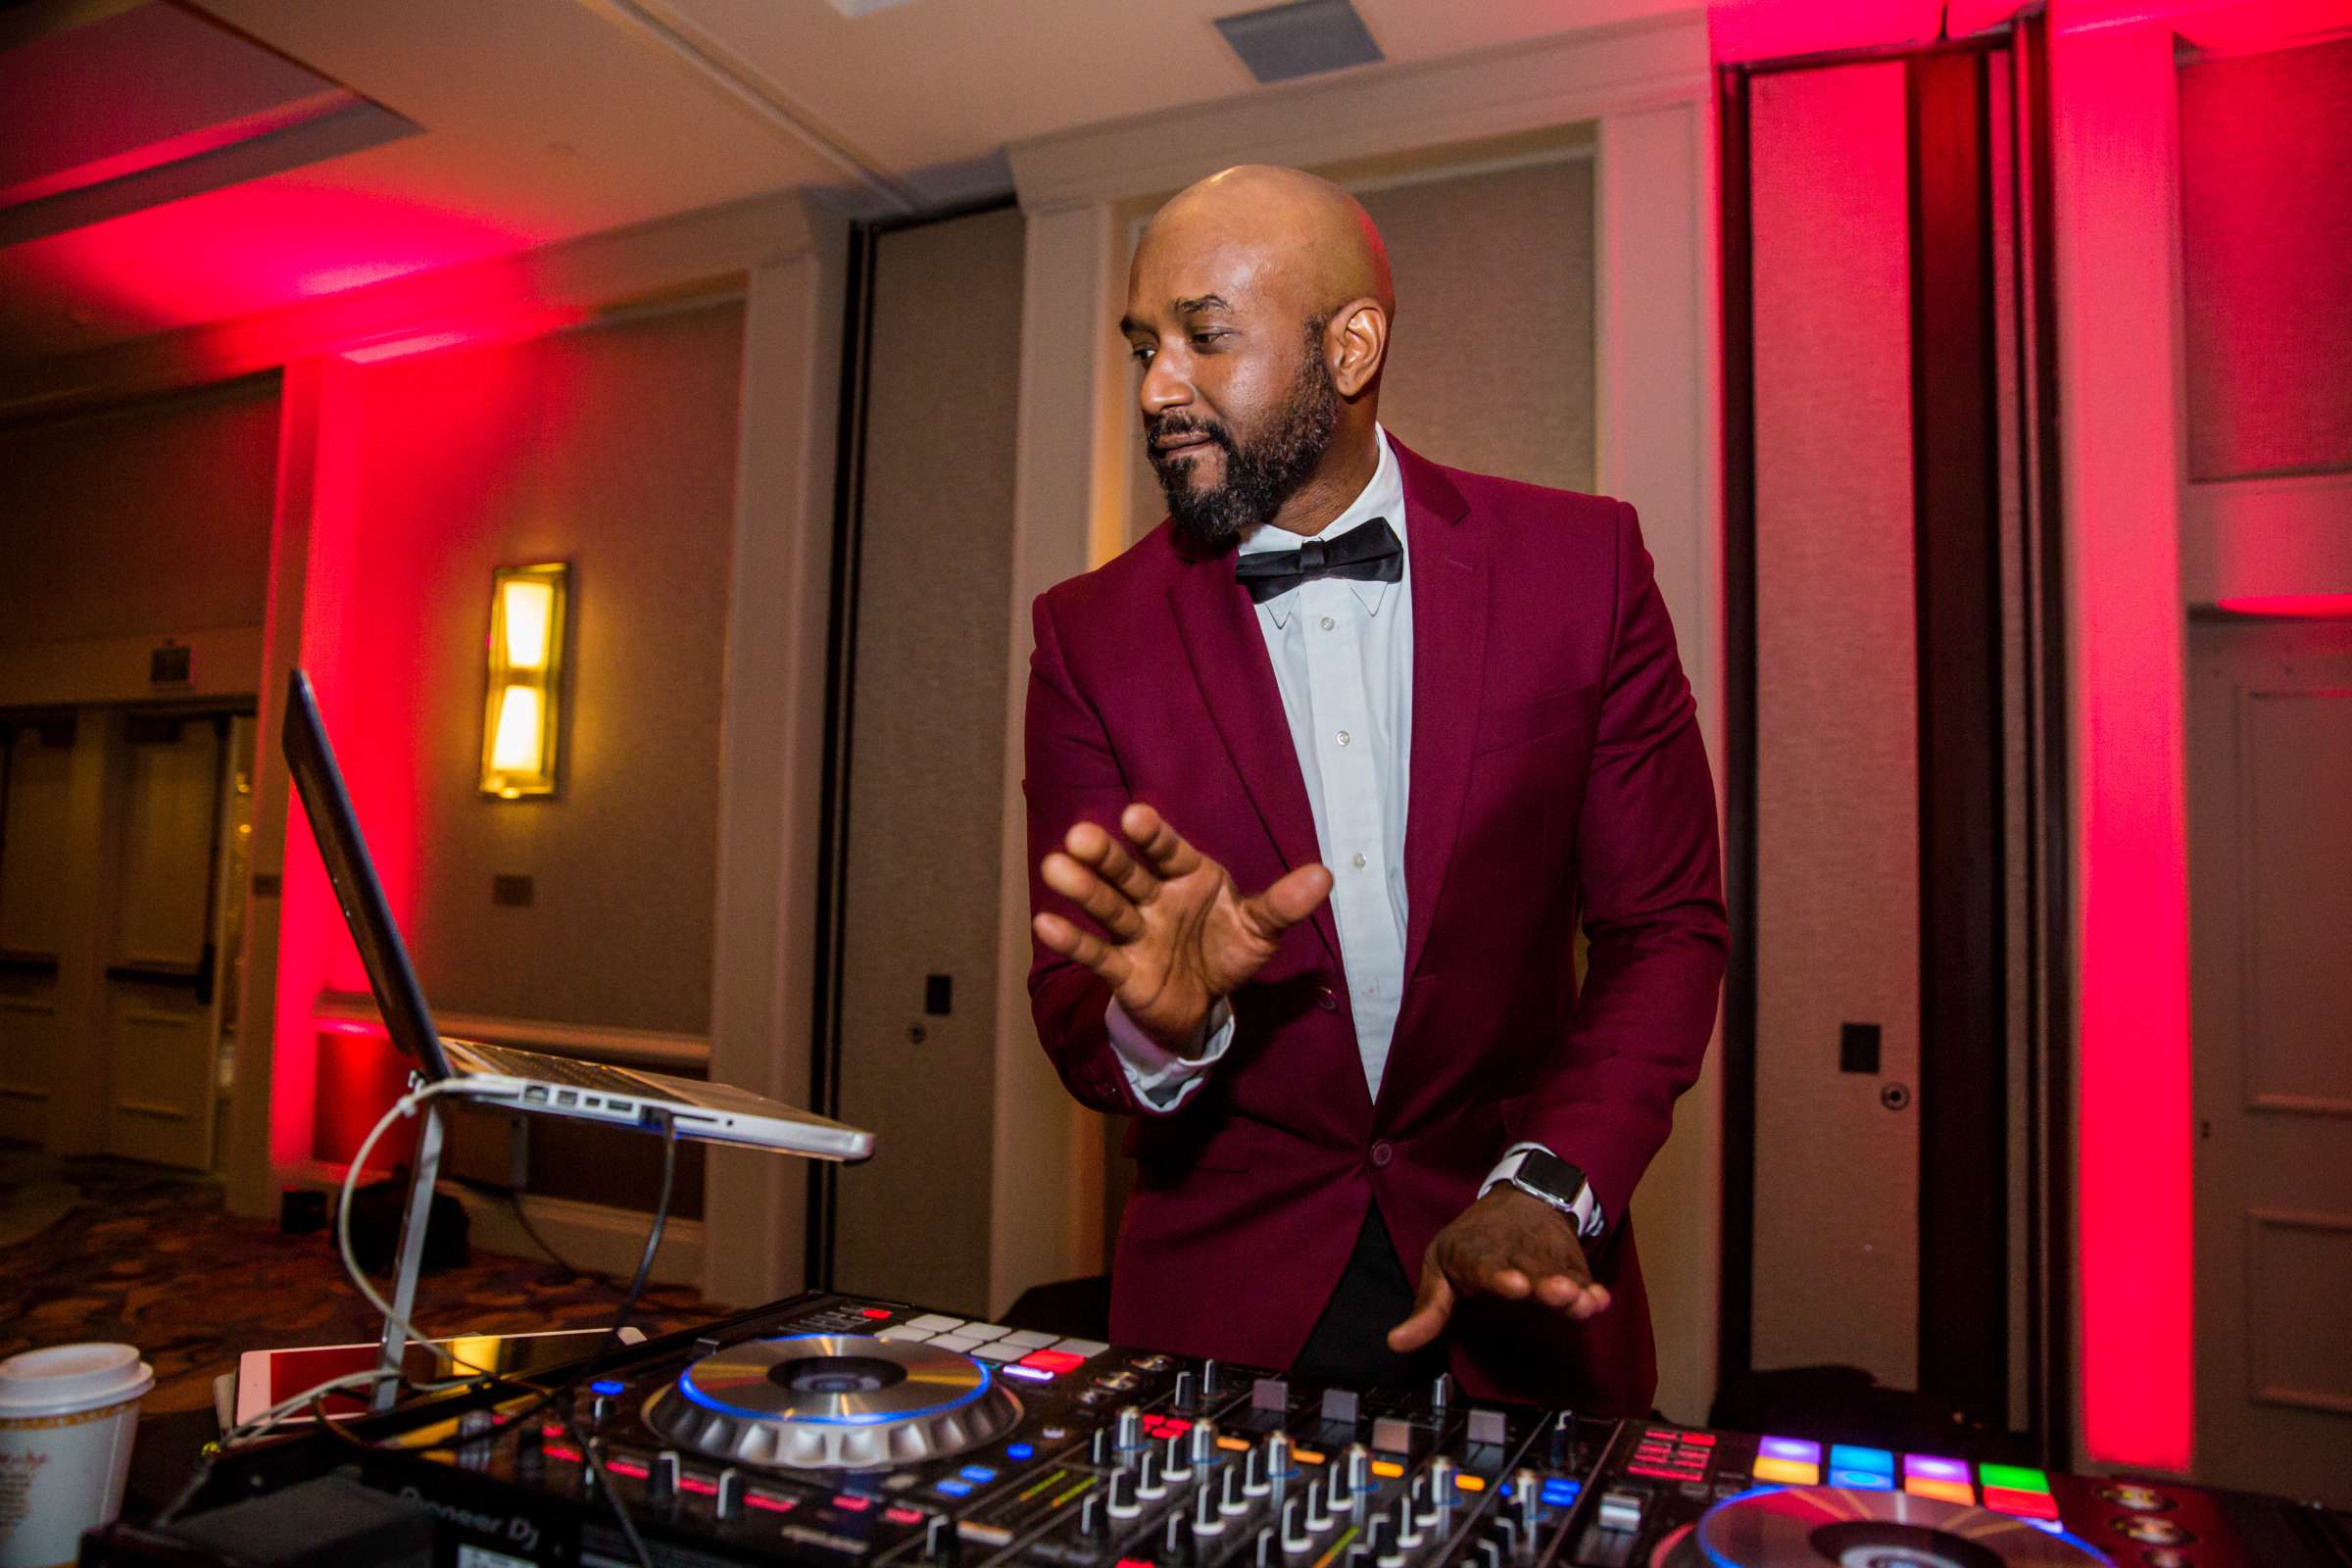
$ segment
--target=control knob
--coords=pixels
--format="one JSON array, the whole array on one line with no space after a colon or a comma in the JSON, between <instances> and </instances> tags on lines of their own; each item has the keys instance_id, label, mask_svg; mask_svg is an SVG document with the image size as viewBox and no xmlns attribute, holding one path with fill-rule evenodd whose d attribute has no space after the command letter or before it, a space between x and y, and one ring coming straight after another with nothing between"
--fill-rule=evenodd
<instances>
[{"instance_id":1,"label":"control knob","mask_svg":"<svg viewBox=\"0 0 2352 1568\"><path fill-rule=\"evenodd\" d=\"M1455 1464L1442 1455L1433 1458L1426 1469L1429 1491L1423 1522L1429 1526L1437 1526L1456 1501Z\"/></svg>"},{"instance_id":2,"label":"control knob","mask_svg":"<svg viewBox=\"0 0 2352 1568\"><path fill-rule=\"evenodd\" d=\"M1202 1419L1194 1423L1188 1435L1191 1461L1196 1467L1215 1464L1220 1459L1217 1446L1218 1429L1212 1420Z\"/></svg>"},{"instance_id":3,"label":"control knob","mask_svg":"<svg viewBox=\"0 0 2352 1568\"><path fill-rule=\"evenodd\" d=\"M1313 1531L1304 1500L1294 1496L1283 1507L1281 1518L1281 1548L1287 1554L1302 1553L1310 1547Z\"/></svg>"},{"instance_id":4,"label":"control knob","mask_svg":"<svg viewBox=\"0 0 2352 1568\"><path fill-rule=\"evenodd\" d=\"M1419 1547L1426 1539L1425 1521L1415 1508L1410 1495L1398 1498L1394 1510L1395 1522L1395 1540L1397 1547L1408 1551Z\"/></svg>"},{"instance_id":5,"label":"control knob","mask_svg":"<svg viewBox=\"0 0 2352 1568\"><path fill-rule=\"evenodd\" d=\"M1290 1483L1298 1476L1291 1444L1286 1434L1277 1431L1266 1440L1264 1446L1267 1483L1274 1508L1280 1509L1290 1490Z\"/></svg>"}]
</instances>

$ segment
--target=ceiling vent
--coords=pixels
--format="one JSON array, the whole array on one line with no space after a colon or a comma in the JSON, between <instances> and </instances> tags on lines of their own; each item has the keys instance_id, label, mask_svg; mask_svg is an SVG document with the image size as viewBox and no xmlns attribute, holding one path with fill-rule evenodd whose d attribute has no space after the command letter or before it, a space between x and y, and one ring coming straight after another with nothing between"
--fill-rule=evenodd
<instances>
[{"instance_id":1,"label":"ceiling vent","mask_svg":"<svg viewBox=\"0 0 2352 1568\"><path fill-rule=\"evenodd\" d=\"M1288 3L1217 18L1214 24L1258 82L1266 84L1379 62L1385 58L1348 0L1298 0Z\"/></svg>"}]
</instances>

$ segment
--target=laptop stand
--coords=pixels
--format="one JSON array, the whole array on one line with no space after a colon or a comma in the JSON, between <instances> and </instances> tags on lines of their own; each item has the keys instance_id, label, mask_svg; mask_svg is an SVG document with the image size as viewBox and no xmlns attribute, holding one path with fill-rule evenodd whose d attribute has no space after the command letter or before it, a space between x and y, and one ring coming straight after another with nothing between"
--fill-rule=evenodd
<instances>
[{"instance_id":1,"label":"laptop stand","mask_svg":"<svg viewBox=\"0 0 2352 1568\"><path fill-rule=\"evenodd\" d=\"M391 1313L385 1319L377 1366L382 1374L373 1391L372 1407L379 1412L392 1408L399 1396L408 1326L413 1309L443 1144L443 1127L437 1100L426 1100L421 1108L421 1120L410 1190L401 1224L397 1267ZM426 1081L420 1074L411 1073L410 1092L422 1088Z\"/></svg>"}]
</instances>

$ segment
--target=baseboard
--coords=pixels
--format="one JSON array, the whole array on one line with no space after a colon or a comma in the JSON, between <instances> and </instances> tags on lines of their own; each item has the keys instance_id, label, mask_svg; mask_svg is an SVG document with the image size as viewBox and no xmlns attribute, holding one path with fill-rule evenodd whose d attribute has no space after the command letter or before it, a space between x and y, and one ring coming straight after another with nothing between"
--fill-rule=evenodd
<instances>
[{"instance_id":1,"label":"baseboard","mask_svg":"<svg viewBox=\"0 0 2352 1568\"><path fill-rule=\"evenodd\" d=\"M567 1263L625 1279L632 1275L641 1256L650 1217L643 1212L567 1200L524 1195L519 1201L530 1222ZM437 1190L460 1200L467 1212L471 1245L480 1250L518 1257L546 1256L515 1217L513 1206L503 1198L443 1181ZM700 1219L669 1218L650 1276L655 1282L702 1287L705 1252L705 1225ZM340 1190L344 1170L328 1162L313 1160L280 1171L285 1180L333 1192Z\"/></svg>"}]
</instances>

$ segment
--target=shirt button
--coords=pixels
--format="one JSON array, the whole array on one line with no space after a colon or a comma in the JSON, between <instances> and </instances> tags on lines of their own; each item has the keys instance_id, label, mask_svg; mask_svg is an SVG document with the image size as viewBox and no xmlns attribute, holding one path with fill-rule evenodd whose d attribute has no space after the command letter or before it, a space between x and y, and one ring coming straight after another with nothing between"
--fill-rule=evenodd
<instances>
[{"instance_id":1,"label":"shirt button","mask_svg":"<svg viewBox=\"0 0 2352 1568\"><path fill-rule=\"evenodd\" d=\"M1363 868L1366 864L1366 858L1362 853L1358 852L1350 856L1350 864L1355 868Z\"/></svg>"},{"instance_id":2,"label":"shirt button","mask_svg":"<svg viewBox=\"0 0 2352 1568\"><path fill-rule=\"evenodd\" d=\"M1338 1005L1335 992L1329 987L1318 988L1315 1004L1322 1009L1328 1011L1336 1011Z\"/></svg>"},{"instance_id":3,"label":"shirt button","mask_svg":"<svg viewBox=\"0 0 2352 1568\"><path fill-rule=\"evenodd\" d=\"M1394 1155L1393 1146L1388 1141L1378 1141L1373 1144L1369 1152L1370 1162L1376 1167L1386 1167L1392 1162Z\"/></svg>"},{"instance_id":4,"label":"shirt button","mask_svg":"<svg viewBox=\"0 0 2352 1568\"><path fill-rule=\"evenodd\" d=\"M1336 620L1330 616L1322 616L1319 622L1320 629L1327 631L1334 629Z\"/></svg>"},{"instance_id":5,"label":"shirt button","mask_svg":"<svg viewBox=\"0 0 2352 1568\"><path fill-rule=\"evenodd\" d=\"M1351 736L1349 732L1345 730L1341 730L1336 733L1336 743L1344 749L1351 743Z\"/></svg>"}]
</instances>

